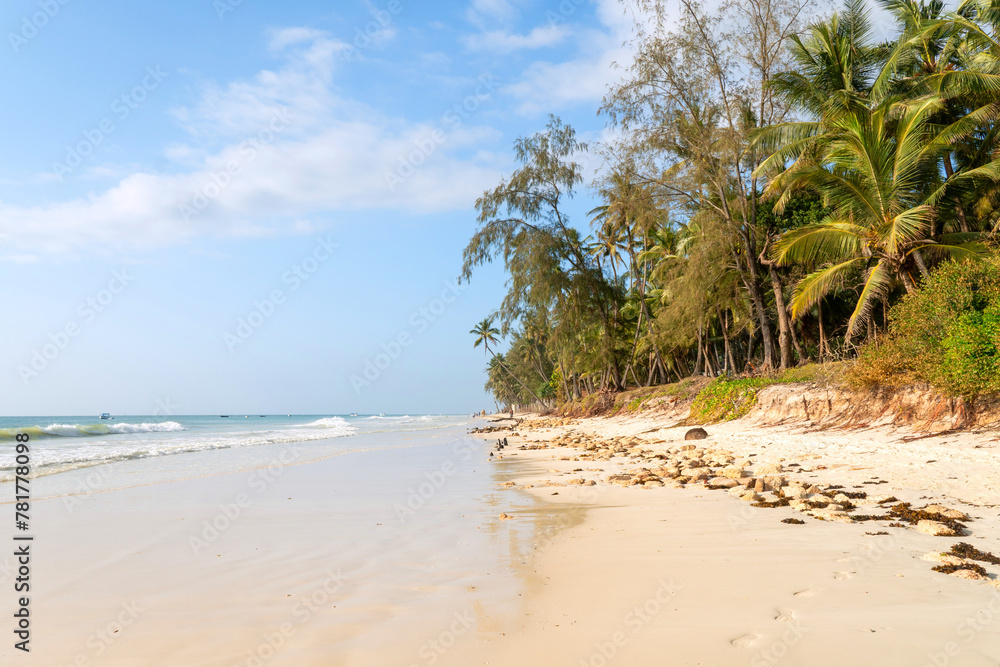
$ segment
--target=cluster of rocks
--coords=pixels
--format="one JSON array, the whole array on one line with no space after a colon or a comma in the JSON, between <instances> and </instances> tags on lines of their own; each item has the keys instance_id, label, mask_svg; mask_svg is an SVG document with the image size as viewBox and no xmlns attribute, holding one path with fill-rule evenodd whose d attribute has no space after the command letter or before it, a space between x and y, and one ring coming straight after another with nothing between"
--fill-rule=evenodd
<instances>
[{"instance_id":1,"label":"cluster of rocks","mask_svg":"<svg viewBox=\"0 0 1000 667\"><path fill-rule=\"evenodd\" d=\"M520 421L528 428L535 430L564 427L571 426L577 423L578 420L570 417L556 417L546 417L528 418Z\"/></svg>"},{"instance_id":2,"label":"cluster of rocks","mask_svg":"<svg viewBox=\"0 0 1000 667\"><path fill-rule=\"evenodd\" d=\"M863 491L850 491L839 485L822 485L794 479L789 476L813 470L794 463L756 463L750 458L738 458L728 451L712 447L686 444L663 448L668 442L663 440L645 440L635 436L599 437L569 431L548 441L535 440L522 445L519 449L530 450L569 447L582 450L581 454L561 460L602 461L625 457L636 467L606 477L607 483L623 486L649 488L697 486L711 490L720 490L760 508L788 507L814 519L850 523L885 521L889 527L910 528L931 536L952 537L970 534L964 523L972 520L965 512L938 504L914 508L891 495L870 495ZM992 581L983 567L971 561L968 553L931 553L924 558L939 563L935 570L961 578L986 581L1000 588L1000 582ZM573 420L556 419L530 425L534 427L565 426ZM592 486L598 484L593 479L576 478L568 480L567 484ZM702 431L687 438L701 440L707 435ZM803 524L802 519L788 518L784 523ZM650 450L649 445L661 445L658 451ZM888 534L882 531L871 534Z\"/></svg>"},{"instance_id":3,"label":"cluster of rocks","mask_svg":"<svg viewBox=\"0 0 1000 667\"><path fill-rule=\"evenodd\" d=\"M469 432L474 434L495 433L493 432L511 431L514 429L514 425L507 426L489 426L473 428Z\"/></svg>"},{"instance_id":4,"label":"cluster of rocks","mask_svg":"<svg viewBox=\"0 0 1000 667\"><path fill-rule=\"evenodd\" d=\"M938 504L915 509L891 496L870 496L865 492L848 491L837 485L820 485L789 479L786 475L810 471L797 464L755 463L749 458L738 459L730 452L716 448L685 444L657 452L647 448L651 444L666 444L663 440L643 440L634 436L595 438L575 433L567 433L548 442L523 445L521 449L539 449L551 447L577 447L585 451L573 460L609 460L616 457L626 457L643 466L608 476L607 483L625 486L681 488L695 483L711 490L726 490L732 495L762 508L789 507L815 519L848 523L877 520L885 520L896 526L913 526L917 531L934 536L959 536L968 532L961 522L970 520L965 513ZM864 514L856 511L863 505L879 510L881 514ZM570 483L587 483L582 480L574 480Z\"/></svg>"}]
</instances>

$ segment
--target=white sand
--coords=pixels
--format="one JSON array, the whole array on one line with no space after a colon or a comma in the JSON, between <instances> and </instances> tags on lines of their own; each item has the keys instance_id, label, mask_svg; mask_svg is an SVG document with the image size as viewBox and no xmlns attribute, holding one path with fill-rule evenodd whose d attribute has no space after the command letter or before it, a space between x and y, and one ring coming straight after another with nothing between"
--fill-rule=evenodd
<instances>
[{"instance_id":1,"label":"white sand","mask_svg":"<svg viewBox=\"0 0 1000 667\"><path fill-rule=\"evenodd\" d=\"M962 434L904 442L913 435L897 430L809 433L735 423L708 428L712 437L695 445L728 449L742 456L757 452L759 461L799 461L828 469L799 476L814 482L859 485L877 475L890 483L862 486L866 490L914 501L915 506L937 501L970 512L972 536L961 538L934 537L870 522L849 524L808 520L806 525L783 525L782 518L802 515L790 508L756 508L723 492L696 488L545 487L543 482L581 476L597 479L637 464L556 460L580 450L517 451L517 458L537 460L542 474L524 476L532 493L556 502L589 506L584 523L567 529L538 553L530 565L538 583L518 619L508 619L504 636L480 636L457 649L443 664L623 665L1000 665L1000 588L936 573L922 556L963 540L1000 555L998 451L994 434ZM649 431L663 425L654 418L585 419L567 428L542 431L546 436L568 430L605 437L636 434L669 441L651 450L681 444L684 428ZM566 475L546 472L576 468L585 472ZM1000 567L983 564L995 579ZM883 529L890 535L865 535Z\"/></svg>"},{"instance_id":2,"label":"white sand","mask_svg":"<svg viewBox=\"0 0 1000 667\"><path fill-rule=\"evenodd\" d=\"M90 495L68 515L57 500L37 503L38 521L46 527L34 573L44 585L35 603L35 652L27 659L0 645L3 665L297 665L496 665L521 667L563 665L996 665L1000 664L1000 588L933 572L922 556L960 541L870 522L783 524L781 518L802 515L789 508L757 509L721 490L617 487L603 482L609 474L645 465L635 460L574 461L579 449L518 450L515 437L501 462L487 463L488 440L473 466L493 490L468 507L448 508L435 521L398 528L350 524L373 517L339 502L329 477L344 462L322 461L289 467L211 549L210 557L193 553L187 539L193 525L211 517L245 485L245 475L225 475ZM1000 454L994 434L962 434L908 441L905 431L811 432L733 424L709 427L710 439L695 444L730 450L739 457L827 468L798 475L810 482L859 486L877 476L889 483L862 487L921 505L937 501L972 514L971 535L960 540L1000 555ZM684 430L654 417L585 420L528 437L549 437L558 433L641 434L654 450L678 445ZM294 607L315 594L322 599L305 619ZM602 481L596 486L545 486L580 477ZM346 525L358 551L336 533ZM120 618L122 631L98 637ZM0 610L9 617L10 594ZM276 639L286 623L293 632ZM378 466L354 475L379 474ZM369 539L380 545L373 559ZM390 499L381 512L391 519ZM1000 568L984 565L995 578ZM141 608L131 620L133 602Z\"/></svg>"}]
</instances>

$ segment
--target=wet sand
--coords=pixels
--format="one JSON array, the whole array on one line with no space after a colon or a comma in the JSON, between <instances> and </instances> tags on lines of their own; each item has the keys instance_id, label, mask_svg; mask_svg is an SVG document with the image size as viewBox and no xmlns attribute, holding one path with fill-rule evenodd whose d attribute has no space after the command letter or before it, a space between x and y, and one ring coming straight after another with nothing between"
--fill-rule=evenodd
<instances>
[{"instance_id":1,"label":"wet sand","mask_svg":"<svg viewBox=\"0 0 1000 667\"><path fill-rule=\"evenodd\" d=\"M1000 663L1000 589L992 585L1000 567L984 564L993 581L967 581L935 572L923 557L959 541L879 524L823 521L788 507L759 508L728 493L689 483L685 488L618 486L607 478L651 465L650 456L682 446L683 429L648 417L588 420L526 432L490 461L491 435L468 439L457 429L413 449L366 452L283 467L277 457L260 494L261 469L131 487L123 470L115 472L124 489L38 502L32 655L26 657L0 646L2 664L91 665L403 665L590 665L991 665ZM905 442L905 432L816 433L735 424L709 428L710 438L694 444L784 466L788 478L853 487L877 477L886 483L866 486L915 504L942 502L973 515L965 541L1000 554L1000 524L991 434L969 434ZM644 442L636 453L584 461L579 447L518 450L526 442L544 442L568 433L588 441L635 436ZM12 596L3 596L1 613L8 614ZM802 516L803 526L780 522Z\"/></svg>"}]
</instances>

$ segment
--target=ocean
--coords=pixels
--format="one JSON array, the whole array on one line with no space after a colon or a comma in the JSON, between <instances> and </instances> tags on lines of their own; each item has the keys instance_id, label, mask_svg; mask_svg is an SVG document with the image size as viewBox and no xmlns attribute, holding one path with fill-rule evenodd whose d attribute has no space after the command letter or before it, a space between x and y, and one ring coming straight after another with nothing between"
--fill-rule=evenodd
<instances>
[{"instance_id":1,"label":"ocean","mask_svg":"<svg viewBox=\"0 0 1000 667\"><path fill-rule=\"evenodd\" d=\"M35 654L45 665L81 664L132 665L158 655L159 664L213 665L308 664L318 651L336 665L432 665L444 659L445 648L460 636L502 626L519 613L520 592L535 581L528 565L531 555L563 526L561 515L525 494L500 490L518 473L517 459L490 459L491 443L466 431L486 421L447 415L119 416L110 421L74 416L0 419L1 504L11 505L15 433L31 434L31 527L33 536L38 636L46 638ZM94 631L117 619L124 601L142 610L142 618L107 645L94 641ZM0 585L15 571L10 555L0 558ZM0 662L5 663L10 647L0 647ZM499 520L503 512L517 520Z\"/></svg>"},{"instance_id":2,"label":"ocean","mask_svg":"<svg viewBox=\"0 0 1000 667\"><path fill-rule=\"evenodd\" d=\"M225 417L214 415L187 416L117 415L111 419L77 416L21 417L0 417L0 451L13 448L16 434L25 433L30 436L32 473L35 477L60 473L91 466L134 460L227 449L246 449L246 463L252 463L257 457L251 448L294 443L323 443L323 447L309 447L313 454L328 455L376 447L394 446L392 439L384 439L375 446L367 435L430 431L466 423L468 416L430 415L239 415ZM2 456L0 460L0 482L14 479L14 456ZM186 467L171 460L166 467ZM196 464L194 472L209 472Z\"/></svg>"}]
</instances>

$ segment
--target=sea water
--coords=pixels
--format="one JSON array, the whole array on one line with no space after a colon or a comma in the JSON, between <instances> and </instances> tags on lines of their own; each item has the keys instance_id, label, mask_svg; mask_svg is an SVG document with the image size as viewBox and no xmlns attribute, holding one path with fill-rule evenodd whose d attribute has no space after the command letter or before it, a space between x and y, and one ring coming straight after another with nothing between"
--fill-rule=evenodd
<instances>
[{"instance_id":1,"label":"sea water","mask_svg":"<svg viewBox=\"0 0 1000 667\"><path fill-rule=\"evenodd\" d=\"M364 415L355 417L342 415L240 415L227 416L173 416L131 415L105 419L77 416L26 417L0 417L0 455L6 450L13 452L15 436L20 433L28 434L31 444L32 474L37 477L85 467L131 460L234 448L244 449L276 444L322 442L328 454L356 447L359 439L350 437L379 433L427 431L465 423L469 418L443 415ZM0 456L0 481L9 481L14 477L14 456ZM246 457L248 462L253 462L254 454L251 450ZM178 469L175 461L164 465Z\"/></svg>"},{"instance_id":2,"label":"sea water","mask_svg":"<svg viewBox=\"0 0 1000 667\"><path fill-rule=\"evenodd\" d=\"M119 417L113 420L74 417L6 418L0 451L8 476L16 432L32 433L32 522L41 545L37 557L39 636L46 636L45 664L70 664L80 656L93 658L87 637L126 600L135 600L149 611L102 658L101 664L130 665L154 655L164 655L167 664L252 664L256 653L273 650L260 639L287 623L295 633L267 664L310 664L317 653L329 657L329 664L379 664L389 650L402 666L444 661L442 646L460 633L498 632L501 618L515 617L526 562L551 524L535 502L515 492L498 490L516 473L507 461L490 459L491 443L466 432L483 421L444 415L359 416L315 415L273 417L219 416ZM217 632L239 609L240 631ZM330 599L324 591L331 572L345 580L331 585ZM0 483L0 494L13 496L12 483ZM322 593L323 601L312 612L309 601ZM503 511L517 516L513 521L497 520Z\"/></svg>"}]
</instances>

